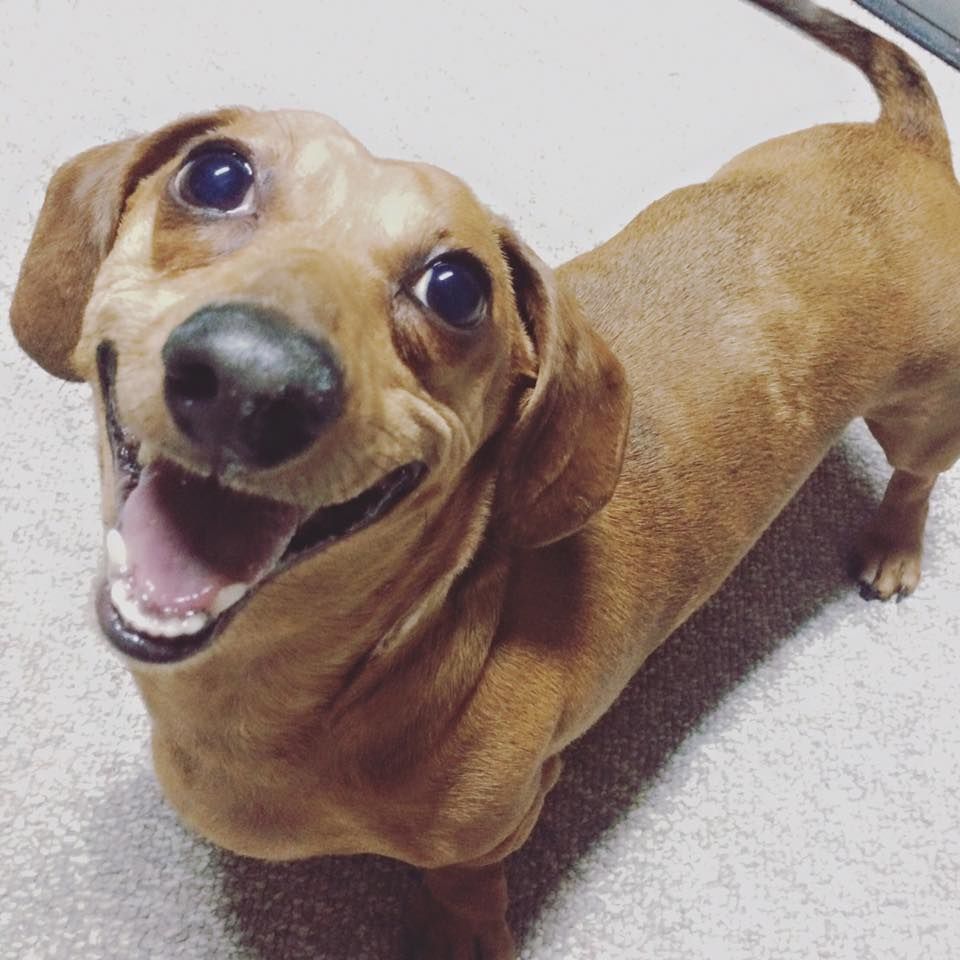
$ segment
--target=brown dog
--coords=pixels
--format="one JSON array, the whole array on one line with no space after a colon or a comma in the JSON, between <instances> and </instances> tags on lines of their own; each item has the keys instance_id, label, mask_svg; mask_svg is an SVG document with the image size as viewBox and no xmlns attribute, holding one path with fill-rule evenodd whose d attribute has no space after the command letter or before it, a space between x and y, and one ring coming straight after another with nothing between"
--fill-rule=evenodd
<instances>
[{"instance_id":1,"label":"brown dog","mask_svg":"<svg viewBox=\"0 0 960 960\"><path fill-rule=\"evenodd\" d=\"M525 841L560 770L560 752L604 712L647 655L713 593L854 416L865 416L895 469L878 515L863 539L861 581L883 599L916 586L928 496L935 479L960 453L960 196L937 103L919 68L895 46L808 2L761 2L862 67L883 103L877 123L820 127L764 144L737 158L708 183L672 193L599 248L552 273L454 177L432 167L376 159L330 120L313 114L226 110L82 154L55 174L16 290L11 319L22 346L50 372L96 385L108 560L97 606L105 635L123 653L152 716L156 771L171 802L190 826L227 848L266 859L371 851L405 860L427 871L415 915L420 958L512 957L502 860Z\"/></svg>"}]
</instances>

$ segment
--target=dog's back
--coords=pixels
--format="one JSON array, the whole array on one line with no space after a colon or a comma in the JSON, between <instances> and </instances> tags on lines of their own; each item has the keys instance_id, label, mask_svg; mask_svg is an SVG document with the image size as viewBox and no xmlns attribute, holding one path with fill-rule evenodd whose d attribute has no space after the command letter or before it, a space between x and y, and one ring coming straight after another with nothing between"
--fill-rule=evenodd
<instances>
[{"instance_id":1,"label":"dog's back","mask_svg":"<svg viewBox=\"0 0 960 960\"><path fill-rule=\"evenodd\" d=\"M744 152L705 184L684 188L655 203L609 242L561 267L560 274L626 365L634 388L634 422L621 485L607 512L624 567L652 571L649 577L624 576L635 596L641 643L637 661L713 592L854 417L865 417L897 471L895 487L911 476L909 498L923 503L884 548L864 540L859 576L882 596L910 592L919 576L919 517L934 477L960 455L960 193L950 165L949 144L936 98L918 66L894 44L807 2L764 2L760 4L803 29L863 69L881 97L881 115L875 123L831 124L777 138ZM883 567L887 555L897 555L895 572Z\"/></svg>"}]
</instances>

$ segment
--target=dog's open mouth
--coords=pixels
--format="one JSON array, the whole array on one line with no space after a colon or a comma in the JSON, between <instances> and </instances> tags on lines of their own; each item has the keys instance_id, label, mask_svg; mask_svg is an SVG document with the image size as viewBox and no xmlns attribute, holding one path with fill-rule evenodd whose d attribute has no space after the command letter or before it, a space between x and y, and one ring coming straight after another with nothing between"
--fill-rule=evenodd
<instances>
[{"instance_id":1,"label":"dog's open mouth","mask_svg":"<svg viewBox=\"0 0 960 960\"><path fill-rule=\"evenodd\" d=\"M417 486L427 470L421 460L404 464L349 501L323 507L305 519L294 505L233 490L213 478L194 475L160 458L141 468L138 459L139 444L118 422L113 389L116 359L112 346L102 343L98 350L98 367L120 506L116 524L106 535L107 573L97 597L97 616L107 637L122 653L145 662L168 663L185 659L204 647L252 590L284 568L376 522Z\"/></svg>"}]
</instances>

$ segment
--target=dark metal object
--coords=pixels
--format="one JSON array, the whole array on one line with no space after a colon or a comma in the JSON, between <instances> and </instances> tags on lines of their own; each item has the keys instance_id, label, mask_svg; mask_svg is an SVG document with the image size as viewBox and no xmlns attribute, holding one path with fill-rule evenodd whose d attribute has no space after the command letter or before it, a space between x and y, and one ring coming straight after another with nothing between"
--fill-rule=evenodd
<instances>
[{"instance_id":1,"label":"dark metal object","mask_svg":"<svg viewBox=\"0 0 960 960\"><path fill-rule=\"evenodd\" d=\"M960 70L960 2L956 0L855 0L859 5L885 21L906 36L956 69Z\"/></svg>"}]
</instances>

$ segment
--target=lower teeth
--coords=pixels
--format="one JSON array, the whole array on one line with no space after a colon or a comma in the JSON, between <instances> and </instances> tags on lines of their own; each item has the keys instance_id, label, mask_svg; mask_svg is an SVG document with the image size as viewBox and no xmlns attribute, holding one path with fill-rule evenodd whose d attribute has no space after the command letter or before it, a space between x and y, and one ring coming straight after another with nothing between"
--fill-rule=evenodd
<instances>
[{"instance_id":1,"label":"lower teeth","mask_svg":"<svg viewBox=\"0 0 960 960\"><path fill-rule=\"evenodd\" d=\"M210 623L210 617L204 613L192 613L185 616L159 616L142 610L131 593L130 586L125 580L117 580L112 583L110 590L111 600L116 610L127 624L140 632L159 637L170 638L195 635Z\"/></svg>"},{"instance_id":2,"label":"lower teeth","mask_svg":"<svg viewBox=\"0 0 960 960\"><path fill-rule=\"evenodd\" d=\"M132 588L126 545L119 530L114 528L107 532L105 543L110 581L110 597L116 610L127 624L136 630L156 637L173 638L195 635L206 627L223 612L240 601L250 588L250 584L235 582L220 589L208 611L201 611L180 615L165 611L147 611L141 605Z\"/></svg>"}]
</instances>

